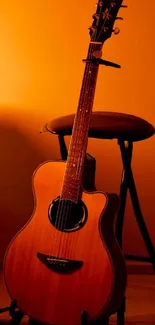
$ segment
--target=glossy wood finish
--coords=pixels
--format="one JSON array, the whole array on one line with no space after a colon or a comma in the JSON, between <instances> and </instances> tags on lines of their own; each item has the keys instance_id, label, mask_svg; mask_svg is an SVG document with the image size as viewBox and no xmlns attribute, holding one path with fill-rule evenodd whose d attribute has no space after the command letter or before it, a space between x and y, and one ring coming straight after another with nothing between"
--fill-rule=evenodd
<instances>
[{"instance_id":1,"label":"glossy wood finish","mask_svg":"<svg viewBox=\"0 0 155 325\"><path fill-rule=\"evenodd\" d=\"M82 199L86 205L88 210L88 219L84 227L78 231L70 233L63 233L55 229L50 223L48 217L48 209L51 201L60 194L63 178L65 166L65 162L49 162L42 165L37 170L34 176L35 208L33 216L27 224L17 235L12 241L5 256L4 271L6 285L11 298L18 300L18 307L33 318L48 324L61 325L79 325L81 310L87 310L90 320L99 316L103 313L113 311L117 308L125 289L126 281L124 260L116 242L113 232L113 221L114 213L116 209L114 204L111 218L109 217L110 209L105 213L108 206L108 197L102 193L92 193L90 194L83 192ZM84 264L82 268L72 274L59 274L50 270L37 259L36 252L79 260L83 260ZM103 241L107 240L111 246L108 251ZM101 238L105 231L106 234L105 239ZM122 278L122 282L118 283L120 277ZM105 212L101 218L103 210ZM107 233L110 229L111 233Z\"/></svg>"}]
</instances>

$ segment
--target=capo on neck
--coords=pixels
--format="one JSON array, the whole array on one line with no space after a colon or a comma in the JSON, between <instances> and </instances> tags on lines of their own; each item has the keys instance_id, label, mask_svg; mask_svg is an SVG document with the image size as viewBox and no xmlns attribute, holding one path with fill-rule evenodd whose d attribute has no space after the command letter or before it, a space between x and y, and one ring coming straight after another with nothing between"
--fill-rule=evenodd
<instances>
[{"instance_id":1,"label":"capo on neck","mask_svg":"<svg viewBox=\"0 0 155 325\"><path fill-rule=\"evenodd\" d=\"M121 68L121 66L115 63L105 60L104 60L100 58L95 58L91 59L84 59L81 61L88 63L95 63L103 65L110 66L116 68Z\"/></svg>"}]
</instances>

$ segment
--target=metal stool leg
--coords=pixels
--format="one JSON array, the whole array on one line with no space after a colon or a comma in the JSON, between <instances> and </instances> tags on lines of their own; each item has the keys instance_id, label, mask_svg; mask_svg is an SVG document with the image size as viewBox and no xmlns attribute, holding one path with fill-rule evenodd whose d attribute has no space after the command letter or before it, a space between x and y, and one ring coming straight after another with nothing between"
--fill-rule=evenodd
<instances>
[{"instance_id":1,"label":"metal stool leg","mask_svg":"<svg viewBox=\"0 0 155 325\"><path fill-rule=\"evenodd\" d=\"M128 188L129 190L131 199L136 219L140 230L150 258L144 259L151 262L155 270L155 251L148 232L146 225L144 221L139 202L135 184L131 167L131 163L133 147L133 143L128 141L126 146L124 141L117 141L120 147L123 164L123 174L120 189L120 198L121 202L117 217L116 226L116 237L121 248L122 248L122 240L123 226L127 194ZM125 296L123 301L117 313L117 325L124 325L125 303ZM133 258L133 256L129 255L125 255L126 258ZM134 260L144 260L143 258L139 258L135 257Z\"/></svg>"},{"instance_id":2,"label":"metal stool leg","mask_svg":"<svg viewBox=\"0 0 155 325\"><path fill-rule=\"evenodd\" d=\"M115 230L117 239L121 249L122 249L123 242L122 244L123 231L123 227L125 211L127 197L128 185L128 175L126 170L124 166L122 173L122 176L120 188L120 206L117 215ZM125 321L125 306L126 298L124 295L123 300L117 312L117 325L124 325ZM128 157L129 163L131 163L132 155L132 146L131 143L128 147Z\"/></svg>"},{"instance_id":3,"label":"metal stool leg","mask_svg":"<svg viewBox=\"0 0 155 325\"><path fill-rule=\"evenodd\" d=\"M124 325L125 323L125 318L126 304L126 297L124 297L122 302L117 312L117 325Z\"/></svg>"},{"instance_id":4,"label":"metal stool leg","mask_svg":"<svg viewBox=\"0 0 155 325\"><path fill-rule=\"evenodd\" d=\"M150 261L155 269L155 251L148 231L142 214L136 189L136 188L132 171L131 166L131 165L132 143L128 143L128 147L125 147L125 143L122 141L119 142L122 158L124 168L127 175L127 186L129 190L132 203L136 219L143 238L145 244L150 258L145 260ZM144 260L143 258L137 258L137 260Z\"/></svg>"},{"instance_id":5,"label":"metal stool leg","mask_svg":"<svg viewBox=\"0 0 155 325\"><path fill-rule=\"evenodd\" d=\"M116 237L121 248L122 250L122 243L123 227L125 211L127 197L128 185L128 175L125 166L123 166L122 177L120 187L120 206L117 215L115 230L116 232ZM129 164L131 163L132 155L132 145L131 143L128 147L128 158ZM126 151L126 146L125 149ZM118 143L119 145L119 142Z\"/></svg>"}]
</instances>

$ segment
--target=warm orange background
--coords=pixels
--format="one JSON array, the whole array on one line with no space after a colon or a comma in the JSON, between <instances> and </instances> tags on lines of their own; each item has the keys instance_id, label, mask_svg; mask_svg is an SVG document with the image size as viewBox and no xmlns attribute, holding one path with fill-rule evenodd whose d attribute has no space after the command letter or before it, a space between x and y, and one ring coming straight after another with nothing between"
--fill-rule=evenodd
<instances>
[{"instance_id":1,"label":"warm orange background","mask_svg":"<svg viewBox=\"0 0 155 325\"><path fill-rule=\"evenodd\" d=\"M25 1L17 0L1 0L0 11L0 107L1 111L0 128L0 139L1 151L0 168L1 172L0 183L0 221L1 225L0 236L1 240L0 251L0 259L2 259L7 246L12 237L28 219L33 209L33 198L31 190L31 176L38 164L46 160L60 157L58 144L56 136L47 133L39 134L40 130L45 123L55 117L75 112L78 100L84 66L81 60L86 56L89 39L88 29L92 21L92 15L95 11L95 1L81 0L76 1L30 0ZM121 64L121 70L104 67L100 69L94 106L94 110L110 110L138 115L155 125L155 101L154 97L155 71L155 45L154 41L155 29L154 25L155 15L155 4L153 0L147 2L139 0L135 1L128 1L128 9L121 9L120 14L124 17L124 21L118 21L117 26L121 27L121 33L107 41L104 47L104 58ZM142 209L152 238L155 244L154 218L155 200L155 136L145 141L135 144L133 163L133 168ZM97 188L105 191L118 192L121 175L121 160L116 141L89 140L88 152L95 156L97 161L97 167L96 182ZM124 235L124 248L126 253L147 254L139 233L129 199L127 208Z\"/></svg>"}]
</instances>

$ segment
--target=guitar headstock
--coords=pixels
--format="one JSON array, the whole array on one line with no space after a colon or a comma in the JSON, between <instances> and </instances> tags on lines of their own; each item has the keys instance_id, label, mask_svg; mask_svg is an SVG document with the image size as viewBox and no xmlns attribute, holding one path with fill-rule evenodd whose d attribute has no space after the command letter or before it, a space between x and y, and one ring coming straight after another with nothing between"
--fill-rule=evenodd
<instances>
[{"instance_id":1,"label":"guitar headstock","mask_svg":"<svg viewBox=\"0 0 155 325\"><path fill-rule=\"evenodd\" d=\"M101 1L99 0L97 6L96 12L93 16L94 21L93 22L92 26L90 28L90 33L91 41L104 43L106 39L110 38L113 31L113 26L117 18L117 14L121 6L124 7L126 6L122 6L122 4L123 0L103 0ZM115 34L119 34L119 29L115 28Z\"/></svg>"}]
</instances>

